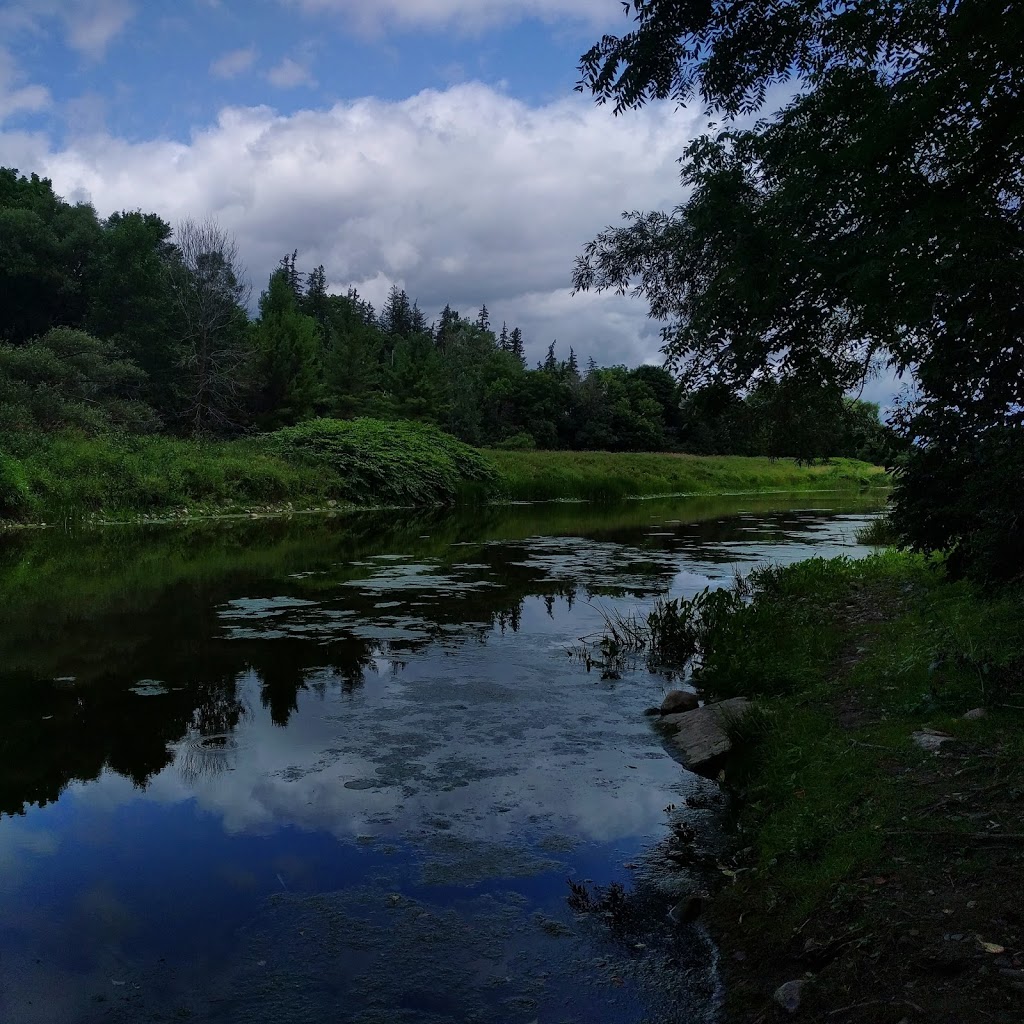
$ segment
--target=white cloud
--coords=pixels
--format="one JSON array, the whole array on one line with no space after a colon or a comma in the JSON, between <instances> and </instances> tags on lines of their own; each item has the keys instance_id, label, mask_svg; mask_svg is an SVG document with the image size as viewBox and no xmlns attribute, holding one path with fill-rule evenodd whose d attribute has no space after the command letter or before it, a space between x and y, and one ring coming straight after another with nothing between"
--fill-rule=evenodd
<instances>
[{"instance_id":1,"label":"white cloud","mask_svg":"<svg viewBox=\"0 0 1024 1024\"><path fill-rule=\"evenodd\" d=\"M15 114L22 112L37 112L51 106L51 96L49 90L44 86L32 84L21 85L23 76L8 51L0 46L0 124Z\"/></svg>"},{"instance_id":2,"label":"white cloud","mask_svg":"<svg viewBox=\"0 0 1024 1024\"><path fill-rule=\"evenodd\" d=\"M134 7L126 0L80 0L76 3L65 4L64 16L67 42L74 49L94 59L103 57L109 44L125 27L134 15Z\"/></svg>"},{"instance_id":3,"label":"white cloud","mask_svg":"<svg viewBox=\"0 0 1024 1024\"><path fill-rule=\"evenodd\" d=\"M609 0L376 0L372 4L359 0L280 0L286 5L300 8L307 13L336 15L349 25L361 31L376 30L388 25L403 27L450 27L457 30L476 31L499 24L530 18L538 18L552 22L572 19L590 25L621 23L628 26L620 5Z\"/></svg>"},{"instance_id":4,"label":"white cloud","mask_svg":"<svg viewBox=\"0 0 1024 1024\"><path fill-rule=\"evenodd\" d=\"M534 108L477 82L390 102L369 98L283 116L266 107L226 109L187 144L173 141L130 142L105 135L71 140L63 149L43 148L38 137L0 135L0 148L20 157L20 165L50 176L63 195L93 201L102 214L124 208L154 209L173 223L183 216L212 214L236 234L257 290L285 251L297 248L306 269L323 263L336 290L363 283L376 302L393 282L405 287L431 318L447 301L467 315L486 302L496 325L506 320L523 328L533 360L556 338L564 355L572 344L582 359L635 362L658 354L657 326L647 320L645 303L607 296L569 296L572 264L582 245L624 209L665 207L679 200L677 156L702 122L661 104L621 119L577 96Z\"/></svg>"},{"instance_id":5,"label":"white cloud","mask_svg":"<svg viewBox=\"0 0 1024 1024\"><path fill-rule=\"evenodd\" d=\"M129 0L15 0L0 9L0 30L10 36L19 31L45 32L45 21L58 17L63 25L65 41L69 47L90 58L98 60L103 57L110 42L123 31L136 12L134 4Z\"/></svg>"},{"instance_id":6,"label":"white cloud","mask_svg":"<svg viewBox=\"0 0 1024 1024\"><path fill-rule=\"evenodd\" d=\"M251 47L229 51L210 64L210 73L215 77L226 79L234 78L248 71L256 61L258 53L255 47Z\"/></svg>"},{"instance_id":7,"label":"white cloud","mask_svg":"<svg viewBox=\"0 0 1024 1024\"><path fill-rule=\"evenodd\" d=\"M296 60L290 57L285 57L267 73L267 78L271 83L279 88L293 88L301 86L315 87L317 83L307 62Z\"/></svg>"}]
</instances>

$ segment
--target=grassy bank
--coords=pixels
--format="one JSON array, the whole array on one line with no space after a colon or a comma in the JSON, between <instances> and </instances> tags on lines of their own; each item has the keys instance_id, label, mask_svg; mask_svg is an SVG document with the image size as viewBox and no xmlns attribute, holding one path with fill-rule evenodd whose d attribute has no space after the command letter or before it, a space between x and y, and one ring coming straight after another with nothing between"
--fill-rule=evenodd
<instances>
[{"instance_id":1,"label":"grassy bank","mask_svg":"<svg viewBox=\"0 0 1024 1024\"><path fill-rule=\"evenodd\" d=\"M662 494L787 490L841 489L885 485L888 479L883 470L855 460L837 459L824 466L800 466L793 460L730 456L704 457L674 454L534 451L493 451L486 453L497 467L503 492L514 500L580 499L599 500Z\"/></svg>"},{"instance_id":2,"label":"grassy bank","mask_svg":"<svg viewBox=\"0 0 1024 1024\"><path fill-rule=\"evenodd\" d=\"M746 600L719 602L672 641L703 656L694 679L713 697L753 696L758 711L737 730L738 753L725 779L738 796L736 861L723 866L726 883L711 909L711 925L723 948L731 1020L759 1020L776 987L791 980L808 979L801 1019L837 1022L1019 1020L1022 1008L1024 808L1024 590L991 595L945 577L941 564L891 552L861 562L817 560L754 572Z\"/></svg>"},{"instance_id":3,"label":"grassy bank","mask_svg":"<svg viewBox=\"0 0 1024 1024\"><path fill-rule=\"evenodd\" d=\"M608 499L659 494L857 488L886 482L882 471L863 463L840 459L828 466L800 467L787 460L691 457L662 454L543 452L480 452L435 429L411 422L317 420L265 436L228 441L193 441L157 436L27 435L7 438L0 446L0 518L32 522L72 518L129 519L142 516L171 517L215 515L274 508L320 508L335 504L421 507L479 503L489 500Z\"/></svg>"},{"instance_id":4,"label":"grassy bank","mask_svg":"<svg viewBox=\"0 0 1024 1024\"><path fill-rule=\"evenodd\" d=\"M113 436L47 435L9 440L0 459L0 518L31 520L94 516L118 520L143 515L204 515L283 507L310 508L337 504L407 506L453 505L463 495L490 494L497 484L494 470L480 453L436 429L409 422L319 420L260 437L226 441L195 441L156 436Z\"/></svg>"}]
</instances>

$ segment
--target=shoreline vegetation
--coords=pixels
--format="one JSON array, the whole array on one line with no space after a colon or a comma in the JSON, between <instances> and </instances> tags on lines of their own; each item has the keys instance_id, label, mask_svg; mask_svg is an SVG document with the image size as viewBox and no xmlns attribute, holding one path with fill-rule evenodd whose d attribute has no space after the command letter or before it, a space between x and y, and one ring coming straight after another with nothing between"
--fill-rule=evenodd
<instances>
[{"instance_id":1,"label":"shoreline vegetation","mask_svg":"<svg viewBox=\"0 0 1024 1024\"><path fill-rule=\"evenodd\" d=\"M750 1021L798 1011L801 1019L853 1024L903 1020L1019 1020L1024 988L1024 918L1020 914L1024 860L1024 620L1020 585L995 591L949 574L947 558L887 550L862 560L820 559L757 569L731 587L660 606L645 623L610 624L609 635L622 649L626 636L651 665L692 669L691 681L708 703L748 697L753 709L725 725L732 747L719 780L732 802L732 854L707 858L708 879L715 892L704 917L722 953L727 1020Z\"/></svg>"},{"instance_id":2,"label":"shoreline vegetation","mask_svg":"<svg viewBox=\"0 0 1024 1024\"><path fill-rule=\"evenodd\" d=\"M803 466L792 460L734 456L710 457L665 453L635 453L478 450L431 426L409 421L320 419L262 435L230 440L187 440L163 436L54 434L23 435L0 452L0 520L10 525L41 525L65 521L118 522L207 518L367 507L436 507L479 504L491 501L606 500L676 494L864 489L889 485L889 476L880 468L850 458Z\"/></svg>"}]
</instances>

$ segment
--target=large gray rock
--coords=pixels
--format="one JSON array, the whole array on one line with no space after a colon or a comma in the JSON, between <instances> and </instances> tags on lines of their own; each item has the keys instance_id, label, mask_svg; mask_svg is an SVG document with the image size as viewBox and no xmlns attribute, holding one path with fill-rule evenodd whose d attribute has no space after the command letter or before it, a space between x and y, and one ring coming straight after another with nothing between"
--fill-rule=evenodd
<instances>
[{"instance_id":1,"label":"large gray rock","mask_svg":"<svg viewBox=\"0 0 1024 1024\"><path fill-rule=\"evenodd\" d=\"M786 983L779 987L774 994L774 1000L779 1007L789 1014L795 1014L800 1008L804 989L806 982L802 980L795 980Z\"/></svg>"},{"instance_id":2,"label":"large gray rock","mask_svg":"<svg viewBox=\"0 0 1024 1024\"><path fill-rule=\"evenodd\" d=\"M695 693L683 690L673 690L667 694L662 703L660 710L662 715L682 713L694 710L699 707L699 699Z\"/></svg>"},{"instance_id":3,"label":"large gray rock","mask_svg":"<svg viewBox=\"0 0 1024 1024\"><path fill-rule=\"evenodd\" d=\"M665 716L661 719L661 724L669 728L667 744L678 760L691 770L701 774L712 774L731 749L732 745L726 731L726 725L745 716L752 706L747 698L737 697L680 714Z\"/></svg>"}]
</instances>

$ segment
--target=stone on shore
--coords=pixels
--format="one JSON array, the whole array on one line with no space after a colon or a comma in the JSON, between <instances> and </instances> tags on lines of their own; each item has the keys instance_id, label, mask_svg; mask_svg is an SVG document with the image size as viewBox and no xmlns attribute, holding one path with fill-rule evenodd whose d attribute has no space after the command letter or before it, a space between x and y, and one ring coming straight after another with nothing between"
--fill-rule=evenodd
<instances>
[{"instance_id":1,"label":"stone on shore","mask_svg":"<svg viewBox=\"0 0 1024 1024\"><path fill-rule=\"evenodd\" d=\"M740 719L750 710L752 704L746 698L736 697L687 712L664 716L659 724L669 729L667 744L684 766L697 773L713 776L733 745L725 729L729 722Z\"/></svg>"},{"instance_id":2,"label":"stone on shore","mask_svg":"<svg viewBox=\"0 0 1024 1024\"><path fill-rule=\"evenodd\" d=\"M687 712L697 709L699 705L699 699L695 693L683 690L673 690L667 694L661 705L660 711L662 715L667 715Z\"/></svg>"},{"instance_id":3,"label":"stone on shore","mask_svg":"<svg viewBox=\"0 0 1024 1024\"><path fill-rule=\"evenodd\" d=\"M774 1000L779 1007L787 1013L794 1014L800 1009L803 991L806 982L802 980L795 980L786 983L779 987L774 994Z\"/></svg>"}]
</instances>

